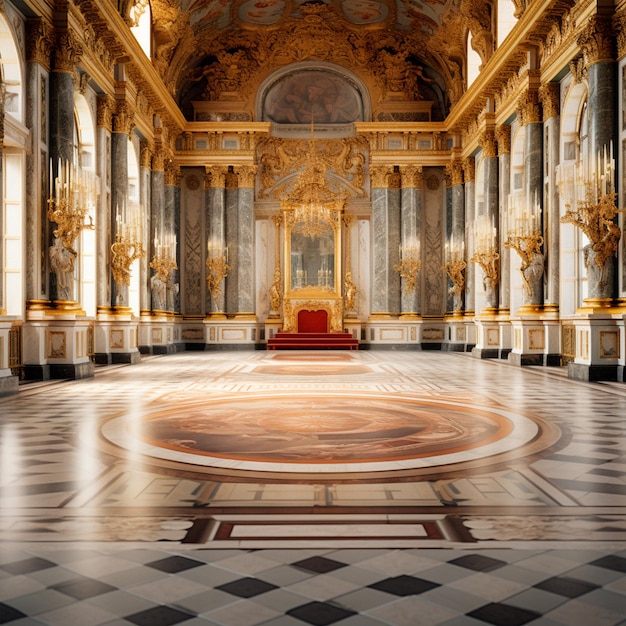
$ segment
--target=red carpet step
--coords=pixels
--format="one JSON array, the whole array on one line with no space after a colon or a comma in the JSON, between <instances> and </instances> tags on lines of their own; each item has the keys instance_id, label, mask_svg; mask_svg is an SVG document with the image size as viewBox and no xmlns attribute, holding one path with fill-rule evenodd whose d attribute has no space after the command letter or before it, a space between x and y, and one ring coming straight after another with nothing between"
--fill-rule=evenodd
<instances>
[{"instance_id":1,"label":"red carpet step","mask_svg":"<svg viewBox=\"0 0 626 626\"><path fill-rule=\"evenodd\" d=\"M267 350L298 349L335 349L339 350L343 349L358 350L359 344L358 340L354 339L351 334L346 332L328 333L292 333L283 331L279 331L274 337L269 339L267 345Z\"/></svg>"}]
</instances>

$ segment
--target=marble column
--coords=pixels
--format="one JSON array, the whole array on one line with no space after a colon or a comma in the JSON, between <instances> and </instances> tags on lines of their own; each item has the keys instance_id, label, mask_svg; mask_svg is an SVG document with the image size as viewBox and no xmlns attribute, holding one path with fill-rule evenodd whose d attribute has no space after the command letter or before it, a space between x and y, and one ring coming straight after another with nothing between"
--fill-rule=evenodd
<instances>
[{"instance_id":1,"label":"marble column","mask_svg":"<svg viewBox=\"0 0 626 626\"><path fill-rule=\"evenodd\" d=\"M226 242L226 226L225 222L226 202L226 177L228 168L224 166L207 166L207 173L209 177L206 192L206 199L207 251L209 260L222 259L228 266L229 260L229 252ZM226 299L225 294L226 280L218 280L212 294L208 293L207 312L214 316L224 316Z\"/></svg>"},{"instance_id":2,"label":"marble column","mask_svg":"<svg viewBox=\"0 0 626 626\"><path fill-rule=\"evenodd\" d=\"M617 118L617 71L613 49L614 34L611 19L603 16L595 16L589 20L587 27L579 38L578 43L582 47L587 68L590 153L590 159L594 160L606 150L608 155L611 145L615 154L618 145L616 136ZM588 275L588 300L603 300L607 303L616 296L616 258L612 255L608 257L601 269L595 261L595 254L589 247L586 251L586 260Z\"/></svg>"},{"instance_id":3,"label":"marble column","mask_svg":"<svg viewBox=\"0 0 626 626\"><path fill-rule=\"evenodd\" d=\"M453 159L448 168L450 181L450 209L447 224L446 263L454 264L464 262L465 240L465 190L463 176L463 163L458 159ZM464 284L455 285L448 277L448 311L461 312L463 308ZM465 276L465 270L461 270L461 274Z\"/></svg>"},{"instance_id":4,"label":"marble column","mask_svg":"<svg viewBox=\"0 0 626 626\"><path fill-rule=\"evenodd\" d=\"M400 276L395 267L399 262L400 228L400 218L399 195L396 190L390 189L390 179L394 173L392 166L375 166L370 169L372 206L371 219L373 240L372 245L372 277L371 316L376 317L389 317L397 315L400 310Z\"/></svg>"},{"instance_id":5,"label":"marble column","mask_svg":"<svg viewBox=\"0 0 626 626\"><path fill-rule=\"evenodd\" d=\"M414 253L409 253L410 247L415 250L416 259L410 259L406 256L404 260L419 261L420 266L415 276L415 288L407 289L407 283L406 279L401 279L401 315L410 317L419 316L421 312L421 275L422 203L421 190L422 170L421 166L409 166L400 166L401 185L400 212L400 220L401 244L405 255Z\"/></svg>"},{"instance_id":6,"label":"marble column","mask_svg":"<svg viewBox=\"0 0 626 626\"><path fill-rule=\"evenodd\" d=\"M132 121L132 115L127 101L119 100L117 104L115 113L113 117L113 131L111 139L111 158L112 162L111 183L111 228L112 244L116 239L119 225L123 224L123 218L118 222L118 218L126 209L128 202L128 144ZM127 309L129 305L129 285L112 280L111 299L112 306Z\"/></svg>"},{"instance_id":7,"label":"marble column","mask_svg":"<svg viewBox=\"0 0 626 626\"><path fill-rule=\"evenodd\" d=\"M50 79L50 92L48 112L49 116L49 151L54 177L59 174L59 161L72 166L74 155L74 76L75 68L82 54L82 47L78 43L74 34L70 30L59 33L54 51L54 61ZM75 274L75 259L71 259L72 269L68 272L54 271L54 263L51 257L50 288L50 298L59 304L75 302L77 296L75 292L74 277L63 279L62 274ZM50 224L50 242L53 246L52 232L56 225Z\"/></svg>"},{"instance_id":8,"label":"marble column","mask_svg":"<svg viewBox=\"0 0 626 626\"><path fill-rule=\"evenodd\" d=\"M24 198L26 218L25 225L25 281L24 285L27 309L36 309L47 305L49 292L47 265L47 254L41 254L48 247L48 239L43 233L48 231L42 227L48 224L46 201L49 187L49 149L34 150L26 155L26 167L25 186L37 193L27 193ZM48 138L42 135L45 131L40 122L48 114L44 108L45 92L49 90L50 54L51 34L44 20L32 20L27 23L28 33L26 39L26 92L28 96L25 100L26 109L25 122L31 133L32 147L46 144ZM6 292L0 300L0 310L6 305Z\"/></svg>"},{"instance_id":9,"label":"marble column","mask_svg":"<svg viewBox=\"0 0 626 626\"><path fill-rule=\"evenodd\" d=\"M488 224L496 224L496 233L492 242L493 248L491 252L499 254L500 246L500 234L497 230L499 223L498 160L496 150L495 134L493 130L486 130L481 137L481 145L483 150L484 168L484 192L485 204L484 213ZM497 269L494 277L486 280L487 290L487 309L497 309L499 305L499 298L498 287L499 273L499 259L496 263Z\"/></svg>"},{"instance_id":10,"label":"marble column","mask_svg":"<svg viewBox=\"0 0 626 626\"><path fill-rule=\"evenodd\" d=\"M234 166L233 186L227 184L226 199L226 241L229 251L229 264L231 268L227 281L227 311L240 318L255 318L255 290L254 286L255 264L254 186L256 168L252 166Z\"/></svg>"},{"instance_id":11,"label":"marble column","mask_svg":"<svg viewBox=\"0 0 626 626\"><path fill-rule=\"evenodd\" d=\"M475 216L475 160L472 156L463 161L465 201L465 226L464 239L466 254L466 258L470 258L474 252L473 245L473 239L471 229ZM465 272L465 311L467 316L473 316L475 311L475 290L476 268L474 263L468 263Z\"/></svg>"},{"instance_id":12,"label":"marble column","mask_svg":"<svg viewBox=\"0 0 626 626\"><path fill-rule=\"evenodd\" d=\"M179 224L180 222L181 172L179 167L168 161L164 169L164 193L163 218L164 232L168 242L180 242ZM175 257L176 267L171 269L168 275L166 285L166 311L173 313L180 312L179 275L180 260L179 255L179 246L176 245Z\"/></svg>"},{"instance_id":13,"label":"marble column","mask_svg":"<svg viewBox=\"0 0 626 626\"><path fill-rule=\"evenodd\" d=\"M155 239L160 245L164 241L165 233L165 176L164 172L165 166L165 153L162 147L157 146L152 157L152 164L150 184L151 188L151 227L149 243L152 247L150 257L151 261L157 256L158 251L154 246ZM157 312L165 311L167 306L167 284L163 285L163 281L158 278L157 272L153 271L150 281L151 287L151 310L153 315Z\"/></svg>"},{"instance_id":14,"label":"marble column","mask_svg":"<svg viewBox=\"0 0 626 626\"><path fill-rule=\"evenodd\" d=\"M560 243L560 217L559 196L556 175L557 168L559 164L560 118L560 85L556 83L548 83L540 88L539 94L542 105L543 116L545 167L548 178L545 187L543 214L543 226L545 267L544 310L558 310L559 303Z\"/></svg>"},{"instance_id":15,"label":"marble column","mask_svg":"<svg viewBox=\"0 0 626 626\"><path fill-rule=\"evenodd\" d=\"M500 224L499 228L501 233L507 233L509 229L507 218L508 199L510 192L511 164L511 127L508 125L503 125L495 128L495 136L497 144L498 159L499 165L499 198ZM510 257L502 248L500 251L500 308L504 311L510 310Z\"/></svg>"},{"instance_id":16,"label":"marble column","mask_svg":"<svg viewBox=\"0 0 626 626\"><path fill-rule=\"evenodd\" d=\"M150 209L151 205L151 168L152 150L150 145L146 141L142 141L140 145L140 157L139 180L140 189L139 196L141 198L142 210L142 231L145 235L147 253L140 259L141 267L141 275L147 279L141 282L140 289L140 316L145 317L150 316L151 303L151 299L149 278L151 273L149 266L152 255L150 255L153 238L150 236L153 231L151 221Z\"/></svg>"}]
</instances>

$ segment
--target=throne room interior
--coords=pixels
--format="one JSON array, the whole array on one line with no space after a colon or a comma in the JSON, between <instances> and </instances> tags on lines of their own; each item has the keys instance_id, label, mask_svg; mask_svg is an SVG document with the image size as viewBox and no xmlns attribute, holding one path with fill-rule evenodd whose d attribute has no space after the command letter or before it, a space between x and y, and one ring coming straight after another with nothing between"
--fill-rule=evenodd
<instances>
[{"instance_id":1,"label":"throne room interior","mask_svg":"<svg viewBox=\"0 0 626 626\"><path fill-rule=\"evenodd\" d=\"M626 0L0 0L0 624L29 625L407 626L539 625L625 626L626 622L626 218Z\"/></svg>"}]
</instances>

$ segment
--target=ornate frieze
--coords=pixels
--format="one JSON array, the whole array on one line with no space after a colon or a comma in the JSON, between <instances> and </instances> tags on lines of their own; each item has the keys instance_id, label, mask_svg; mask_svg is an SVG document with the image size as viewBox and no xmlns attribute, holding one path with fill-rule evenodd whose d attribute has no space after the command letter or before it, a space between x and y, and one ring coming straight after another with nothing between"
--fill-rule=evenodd
<instances>
[{"instance_id":1,"label":"ornate frieze","mask_svg":"<svg viewBox=\"0 0 626 626\"><path fill-rule=\"evenodd\" d=\"M51 54L54 44L54 34L51 26L43 20L38 18L27 21L26 49L26 57L28 62L38 63L47 70L50 70L51 62Z\"/></svg>"},{"instance_id":2,"label":"ornate frieze","mask_svg":"<svg viewBox=\"0 0 626 626\"><path fill-rule=\"evenodd\" d=\"M498 155L510 154L511 150L511 129L510 125L502 125L495 128L495 137L497 144L498 151Z\"/></svg>"},{"instance_id":3,"label":"ornate frieze","mask_svg":"<svg viewBox=\"0 0 626 626\"><path fill-rule=\"evenodd\" d=\"M539 88L539 97L541 102L543 113L543 120L546 121L551 118L560 115L560 87L559 83L546 83Z\"/></svg>"},{"instance_id":4,"label":"ornate frieze","mask_svg":"<svg viewBox=\"0 0 626 626\"><path fill-rule=\"evenodd\" d=\"M601 16L593 15L588 21L582 33L578 36L577 43L582 49L586 65L588 66L599 62L607 62L615 60L615 43L613 23L609 18Z\"/></svg>"}]
</instances>

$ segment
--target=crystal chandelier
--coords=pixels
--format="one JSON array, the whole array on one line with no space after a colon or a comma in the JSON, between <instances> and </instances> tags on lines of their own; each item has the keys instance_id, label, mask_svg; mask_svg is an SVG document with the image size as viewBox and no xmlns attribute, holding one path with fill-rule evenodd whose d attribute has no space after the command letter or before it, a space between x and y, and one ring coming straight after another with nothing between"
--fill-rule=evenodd
<instances>
[{"instance_id":1,"label":"crystal chandelier","mask_svg":"<svg viewBox=\"0 0 626 626\"><path fill-rule=\"evenodd\" d=\"M335 218L343 209L348 196L346 190L332 189L329 185L326 178L327 168L315 149L314 132L314 125L312 121L311 126L310 152L306 165L282 202L282 210L291 211L292 222L295 226L294 230L312 239L316 239L326 232L333 223Z\"/></svg>"}]
</instances>

